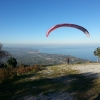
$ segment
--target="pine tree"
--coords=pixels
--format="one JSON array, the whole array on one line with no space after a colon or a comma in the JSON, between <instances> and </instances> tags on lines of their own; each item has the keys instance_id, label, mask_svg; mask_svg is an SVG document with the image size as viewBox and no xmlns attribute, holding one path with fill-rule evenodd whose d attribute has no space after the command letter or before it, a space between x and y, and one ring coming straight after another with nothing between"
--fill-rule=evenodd
<instances>
[{"instance_id":1,"label":"pine tree","mask_svg":"<svg viewBox=\"0 0 100 100\"><path fill-rule=\"evenodd\" d=\"M10 56L10 53L6 51L2 50L2 44L0 42L0 62L1 64L1 59L6 57Z\"/></svg>"},{"instance_id":2,"label":"pine tree","mask_svg":"<svg viewBox=\"0 0 100 100\"><path fill-rule=\"evenodd\" d=\"M17 62L15 58L11 57L12 58L9 58L6 64L8 68L12 68L17 66Z\"/></svg>"},{"instance_id":3,"label":"pine tree","mask_svg":"<svg viewBox=\"0 0 100 100\"><path fill-rule=\"evenodd\" d=\"M94 55L97 56L98 56L97 62L99 62L100 56L100 47L99 47L94 51Z\"/></svg>"}]
</instances>

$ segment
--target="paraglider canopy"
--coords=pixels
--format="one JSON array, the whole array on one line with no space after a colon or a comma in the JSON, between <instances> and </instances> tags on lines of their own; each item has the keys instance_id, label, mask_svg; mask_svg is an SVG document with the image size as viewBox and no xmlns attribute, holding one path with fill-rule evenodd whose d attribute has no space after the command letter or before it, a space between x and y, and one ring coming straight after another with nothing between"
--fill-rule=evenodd
<instances>
[{"instance_id":1,"label":"paraglider canopy","mask_svg":"<svg viewBox=\"0 0 100 100\"><path fill-rule=\"evenodd\" d=\"M88 31L86 31L88 30L83 27L75 24L58 24L52 27L47 31L46 36L48 37L51 31L55 30L56 28L63 27L69 27L76 28L82 31L86 34L87 37L90 37L90 35Z\"/></svg>"}]
</instances>

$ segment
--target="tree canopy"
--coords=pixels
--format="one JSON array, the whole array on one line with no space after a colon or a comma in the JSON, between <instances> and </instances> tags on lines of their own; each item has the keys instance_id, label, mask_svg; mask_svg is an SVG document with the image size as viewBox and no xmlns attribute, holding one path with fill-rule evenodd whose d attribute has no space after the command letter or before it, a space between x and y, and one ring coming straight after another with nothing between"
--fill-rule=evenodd
<instances>
[{"instance_id":1,"label":"tree canopy","mask_svg":"<svg viewBox=\"0 0 100 100\"><path fill-rule=\"evenodd\" d=\"M98 56L98 62L100 58L100 47L99 47L94 51L94 55L97 56Z\"/></svg>"},{"instance_id":2,"label":"tree canopy","mask_svg":"<svg viewBox=\"0 0 100 100\"><path fill-rule=\"evenodd\" d=\"M0 42L0 63L2 58L10 56L10 53L6 51L2 50L2 46L3 46Z\"/></svg>"}]
</instances>

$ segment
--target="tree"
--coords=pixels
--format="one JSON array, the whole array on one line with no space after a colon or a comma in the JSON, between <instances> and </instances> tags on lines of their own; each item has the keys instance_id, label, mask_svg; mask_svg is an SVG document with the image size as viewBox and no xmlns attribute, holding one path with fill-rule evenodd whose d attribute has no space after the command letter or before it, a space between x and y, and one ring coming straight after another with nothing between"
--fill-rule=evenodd
<instances>
[{"instance_id":1,"label":"tree","mask_svg":"<svg viewBox=\"0 0 100 100\"><path fill-rule=\"evenodd\" d=\"M97 62L99 62L100 56L100 47L99 47L94 51L94 55L97 56L98 56Z\"/></svg>"},{"instance_id":2,"label":"tree","mask_svg":"<svg viewBox=\"0 0 100 100\"><path fill-rule=\"evenodd\" d=\"M15 58L11 57L10 57L7 62L6 64L8 68L12 68L17 66L17 62Z\"/></svg>"},{"instance_id":3,"label":"tree","mask_svg":"<svg viewBox=\"0 0 100 100\"><path fill-rule=\"evenodd\" d=\"M0 62L1 64L1 59L6 57L11 56L9 52L2 50L2 46L3 46L0 42Z\"/></svg>"}]
</instances>

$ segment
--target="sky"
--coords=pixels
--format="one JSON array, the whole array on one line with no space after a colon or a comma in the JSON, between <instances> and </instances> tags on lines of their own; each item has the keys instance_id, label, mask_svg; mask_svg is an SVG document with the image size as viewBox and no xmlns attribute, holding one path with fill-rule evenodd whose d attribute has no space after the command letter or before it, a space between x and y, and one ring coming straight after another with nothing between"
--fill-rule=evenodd
<instances>
[{"instance_id":1,"label":"sky","mask_svg":"<svg viewBox=\"0 0 100 100\"><path fill-rule=\"evenodd\" d=\"M100 0L0 0L0 43L4 44L100 44ZM75 28L64 27L56 29L50 33L49 37L46 37L46 32L47 34L48 29L55 25L59 24L63 24L61 23L67 23L76 24L82 26L88 30L90 34L90 35L89 39L82 31Z\"/></svg>"}]
</instances>

